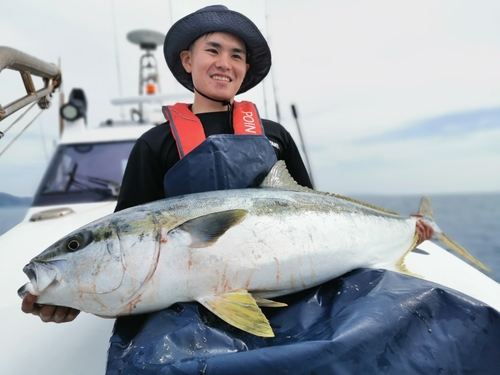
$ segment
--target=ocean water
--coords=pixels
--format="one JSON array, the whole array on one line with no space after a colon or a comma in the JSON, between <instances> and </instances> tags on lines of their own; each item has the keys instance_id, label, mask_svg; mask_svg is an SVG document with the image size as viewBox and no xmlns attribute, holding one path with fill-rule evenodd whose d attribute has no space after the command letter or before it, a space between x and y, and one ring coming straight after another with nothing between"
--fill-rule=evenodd
<instances>
[{"instance_id":1,"label":"ocean water","mask_svg":"<svg viewBox=\"0 0 500 375\"><path fill-rule=\"evenodd\" d=\"M456 242L465 248L477 259L490 269L490 272L484 272L490 277L500 283L500 193L483 194L429 195L432 204L435 220L440 229ZM421 196L355 196L354 198L395 211L402 215L407 215L418 212ZM442 243L432 240L437 244L443 247Z\"/></svg>"},{"instance_id":2,"label":"ocean water","mask_svg":"<svg viewBox=\"0 0 500 375\"><path fill-rule=\"evenodd\" d=\"M1 235L23 220L29 208L28 206L10 206L8 207L0 207L0 235Z\"/></svg>"},{"instance_id":3,"label":"ocean water","mask_svg":"<svg viewBox=\"0 0 500 375\"><path fill-rule=\"evenodd\" d=\"M441 229L452 239L464 247L475 257L492 270L487 275L500 283L500 192L490 194L430 195L436 222ZM352 197L378 206L395 211L402 215L408 215L412 213L417 213L421 197L417 196L354 196ZM23 219L28 207L0 207L0 236ZM441 246L445 245L436 242Z\"/></svg>"}]
</instances>

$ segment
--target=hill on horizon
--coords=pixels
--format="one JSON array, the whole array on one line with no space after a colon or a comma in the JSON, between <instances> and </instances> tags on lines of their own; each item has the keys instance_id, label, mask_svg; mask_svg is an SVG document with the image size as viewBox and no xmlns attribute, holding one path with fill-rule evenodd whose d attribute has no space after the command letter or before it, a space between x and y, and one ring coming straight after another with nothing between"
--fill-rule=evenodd
<instances>
[{"instance_id":1,"label":"hill on horizon","mask_svg":"<svg viewBox=\"0 0 500 375\"><path fill-rule=\"evenodd\" d=\"M20 197L14 196L10 194L0 192L0 206L30 206L33 200L31 197Z\"/></svg>"}]
</instances>

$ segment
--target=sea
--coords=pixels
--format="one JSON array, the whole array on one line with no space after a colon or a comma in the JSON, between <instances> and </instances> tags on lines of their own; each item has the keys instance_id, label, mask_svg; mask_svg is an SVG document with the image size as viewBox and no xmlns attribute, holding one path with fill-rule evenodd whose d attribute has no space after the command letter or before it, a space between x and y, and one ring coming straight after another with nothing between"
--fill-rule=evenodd
<instances>
[{"instance_id":1,"label":"sea","mask_svg":"<svg viewBox=\"0 0 500 375\"><path fill-rule=\"evenodd\" d=\"M468 250L475 258L479 260L492 271L484 273L496 281L500 283L500 193L485 193L483 194L460 194L430 195L436 222L441 229L445 233L456 242ZM418 212L421 196L406 195L402 196L355 195L351 197L397 212L402 215L408 215ZM25 205L16 207L0 207L0 235L4 233L21 221L22 221L28 209ZM437 242L441 246L445 246Z\"/></svg>"},{"instance_id":2,"label":"sea","mask_svg":"<svg viewBox=\"0 0 500 375\"><path fill-rule=\"evenodd\" d=\"M30 206L25 206L19 205L21 206L0 206L0 236L23 220Z\"/></svg>"}]
</instances>

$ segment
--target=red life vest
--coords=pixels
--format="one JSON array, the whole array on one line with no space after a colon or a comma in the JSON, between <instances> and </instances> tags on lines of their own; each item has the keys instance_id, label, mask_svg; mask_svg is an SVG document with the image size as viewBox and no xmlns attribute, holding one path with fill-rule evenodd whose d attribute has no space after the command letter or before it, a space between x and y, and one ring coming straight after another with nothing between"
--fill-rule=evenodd
<instances>
[{"instance_id":1,"label":"red life vest","mask_svg":"<svg viewBox=\"0 0 500 375\"><path fill-rule=\"evenodd\" d=\"M199 119L189 108L190 104L180 103L170 106L164 106L162 109L165 117L169 122L172 133L176 142L180 158L182 158L202 143L206 138L203 127ZM256 107L253 103L247 101L233 102L233 122L234 134L243 135L263 135L264 132L261 120Z\"/></svg>"}]
</instances>

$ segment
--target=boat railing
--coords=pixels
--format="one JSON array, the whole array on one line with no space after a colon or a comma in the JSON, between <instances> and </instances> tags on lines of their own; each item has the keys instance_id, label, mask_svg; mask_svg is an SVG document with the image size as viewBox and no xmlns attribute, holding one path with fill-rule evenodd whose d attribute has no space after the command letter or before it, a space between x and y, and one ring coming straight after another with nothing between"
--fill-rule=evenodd
<instances>
[{"instance_id":1,"label":"boat railing","mask_svg":"<svg viewBox=\"0 0 500 375\"><path fill-rule=\"evenodd\" d=\"M4 69L17 70L20 74L26 90L26 95L4 106L0 102L0 121L6 118L20 109L34 102L38 102L38 106L42 109L47 109L50 105L51 94L61 85L61 73L58 67L53 64L45 62L37 58L10 47L0 46L0 74ZM37 90L33 81L33 76L42 77L45 86Z\"/></svg>"}]
</instances>

